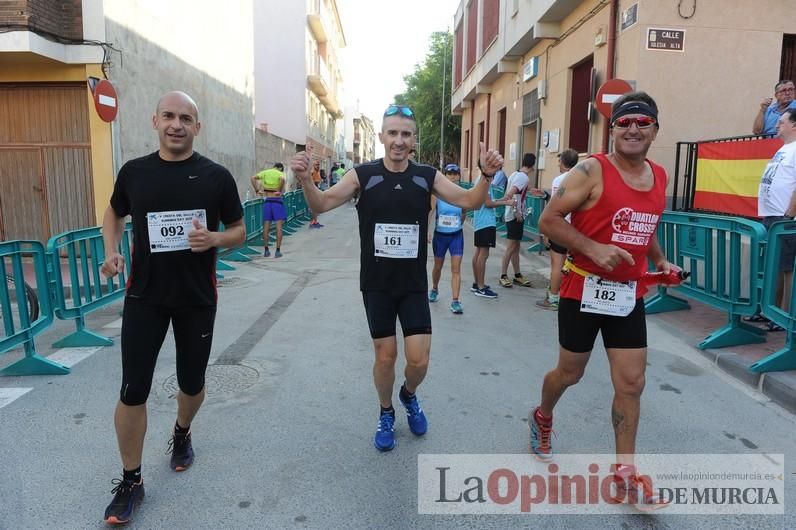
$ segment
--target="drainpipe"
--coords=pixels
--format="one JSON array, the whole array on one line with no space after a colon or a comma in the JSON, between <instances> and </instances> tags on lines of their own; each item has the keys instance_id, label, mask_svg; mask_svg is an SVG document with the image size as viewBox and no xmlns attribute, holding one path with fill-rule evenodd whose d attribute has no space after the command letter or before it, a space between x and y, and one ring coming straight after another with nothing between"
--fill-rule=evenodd
<instances>
[{"instance_id":1,"label":"drainpipe","mask_svg":"<svg viewBox=\"0 0 796 530\"><path fill-rule=\"evenodd\" d=\"M618 0L611 0L610 7L608 34L607 53L606 81L614 78L615 73L614 68L616 57L616 31L618 20ZM609 139L609 124L607 119L603 127L603 131L601 148L601 152L605 153L608 151Z\"/></svg>"},{"instance_id":2,"label":"drainpipe","mask_svg":"<svg viewBox=\"0 0 796 530\"><path fill-rule=\"evenodd\" d=\"M485 128L486 126L485 137L485 147L489 150L490 130L490 122L491 122L490 118L491 114L491 92L487 94L487 108L486 121ZM480 151L479 156L480 158Z\"/></svg>"},{"instance_id":3,"label":"drainpipe","mask_svg":"<svg viewBox=\"0 0 796 530\"><path fill-rule=\"evenodd\" d=\"M470 145L468 146L469 152L468 168L470 182L473 182L473 169L472 158L474 149L472 147L475 140L474 121L474 114L476 107L477 96L476 99L472 100L471 112L470 129Z\"/></svg>"}]
</instances>

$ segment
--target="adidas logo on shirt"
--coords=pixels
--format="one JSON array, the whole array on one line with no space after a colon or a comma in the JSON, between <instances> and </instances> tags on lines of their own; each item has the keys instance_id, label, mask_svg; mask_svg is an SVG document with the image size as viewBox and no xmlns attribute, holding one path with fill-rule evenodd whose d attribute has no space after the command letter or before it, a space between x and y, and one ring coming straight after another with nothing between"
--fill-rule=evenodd
<instances>
[{"instance_id":1,"label":"adidas logo on shirt","mask_svg":"<svg viewBox=\"0 0 796 530\"><path fill-rule=\"evenodd\" d=\"M402 190L402 188L399 182L394 188L394 189L398 190Z\"/></svg>"}]
</instances>

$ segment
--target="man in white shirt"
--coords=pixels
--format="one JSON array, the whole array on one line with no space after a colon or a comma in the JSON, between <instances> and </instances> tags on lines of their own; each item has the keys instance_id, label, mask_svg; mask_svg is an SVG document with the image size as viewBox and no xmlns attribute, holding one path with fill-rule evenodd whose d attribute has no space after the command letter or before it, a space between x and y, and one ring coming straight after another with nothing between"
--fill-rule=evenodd
<instances>
[{"instance_id":1,"label":"man in white shirt","mask_svg":"<svg viewBox=\"0 0 796 530\"><path fill-rule=\"evenodd\" d=\"M546 242L550 252L550 261L551 265L550 276L550 286L545 298L537 301L536 305L541 308L550 310L557 311L560 296L559 292L562 281L562 270L567 253L567 249L545 236ZM577 164L579 159L577 150L572 149L567 149L559 154L559 169L562 173L553 180L551 186L551 195L555 196L559 189L562 185L568 172Z\"/></svg>"},{"instance_id":2,"label":"man in white shirt","mask_svg":"<svg viewBox=\"0 0 796 530\"><path fill-rule=\"evenodd\" d=\"M523 234L523 227L525 215L525 201L528 189L529 176L536 162L536 156L532 153L526 153L523 157L520 170L512 174L507 181L505 194L503 200L513 200L513 205L506 205L504 219L507 229L507 240L506 249L502 261L500 283L503 287L510 288L515 284L531 288L531 282L521 274L519 264L519 249ZM513 279L509 279L507 274L510 261L515 273Z\"/></svg>"},{"instance_id":3,"label":"man in white shirt","mask_svg":"<svg viewBox=\"0 0 796 530\"><path fill-rule=\"evenodd\" d=\"M796 216L796 109L787 109L777 121L777 137L783 140L784 144L775 154L766 167L761 179L758 198L758 213L767 229L776 221L791 220ZM782 241L783 245L780 257L780 269L781 273L776 297L780 302L780 307L787 311L790 305L790 294L793 277L794 260L796 256L796 236L785 236ZM769 323L769 328L774 331L782 330L773 323Z\"/></svg>"}]
</instances>

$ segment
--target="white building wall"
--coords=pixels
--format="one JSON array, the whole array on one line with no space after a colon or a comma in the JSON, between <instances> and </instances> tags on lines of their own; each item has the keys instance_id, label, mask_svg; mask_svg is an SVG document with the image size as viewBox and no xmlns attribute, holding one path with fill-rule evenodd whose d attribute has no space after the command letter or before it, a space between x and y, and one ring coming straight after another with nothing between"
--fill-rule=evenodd
<instances>
[{"instance_id":1,"label":"white building wall","mask_svg":"<svg viewBox=\"0 0 796 530\"><path fill-rule=\"evenodd\" d=\"M308 49L307 44L307 14L305 2L299 1L259 0L254 2L254 71L256 91L255 100L255 121L257 125L267 123L269 133L279 136L297 144L305 144L307 135L307 105L306 98ZM266 31L256 31L261 27Z\"/></svg>"},{"instance_id":2,"label":"white building wall","mask_svg":"<svg viewBox=\"0 0 796 530\"><path fill-rule=\"evenodd\" d=\"M240 0L224 4L201 2L190 0L103 0L106 39L123 53L111 55L110 79L115 85L119 94L119 113L114 126L114 141L120 162L155 151L159 144L151 121L158 98L167 91L183 90L197 101L202 129L195 142L196 150L227 167L235 177L241 190L245 190L248 179L255 169L253 92L254 88L252 0Z\"/></svg>"}]
</instances>

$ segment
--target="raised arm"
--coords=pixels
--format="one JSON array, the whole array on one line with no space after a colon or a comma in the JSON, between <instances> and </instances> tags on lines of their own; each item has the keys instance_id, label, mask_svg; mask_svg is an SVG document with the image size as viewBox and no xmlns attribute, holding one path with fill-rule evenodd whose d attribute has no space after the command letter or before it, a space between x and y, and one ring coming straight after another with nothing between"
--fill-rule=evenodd
<instances>
[{"instance_id":1,"label":"raised arm","mask_svg":"<svg viewBox=\"0 0 796 530\"><path fill-rule=\"evenodd\" d=\"M753 123L753 134L759 134L763 131L765 114L768 108L772 102L772 98L763 98L760 103L759 108Z\"/></svg>"},{"instance_id":2,"label":"raised arm","mask_svg":"<svg viewBox=\"0 0 796 530\"><path fill-rule=\"evenodd\" d=\"M477 209L483 204L488 194L489 186L496 172L503 164L502 156L495 150L487 150L483 142L481 141L479 163L482 173L482 177L475 186L468 190L465 190L448 180L441 172L437 171L433 186L433 193L447 202L465 209Z\"/></svg>"},{"instance_id":3,"label":"raised arm","mask_svg":"<svg viewBox=\"0 0 796 530\"><path fill-rule=\"evenodd\" d=\"M359 188L359 183L355 169L348 170L338 184L322 191L314 185L311 175L311 162L309 153L303 151L295 154L291 161L291 168L299 181L301 182L304 195L311 210L317 214L326 212L340 206L353 198Z\"/></svg>"}]
</instances>

